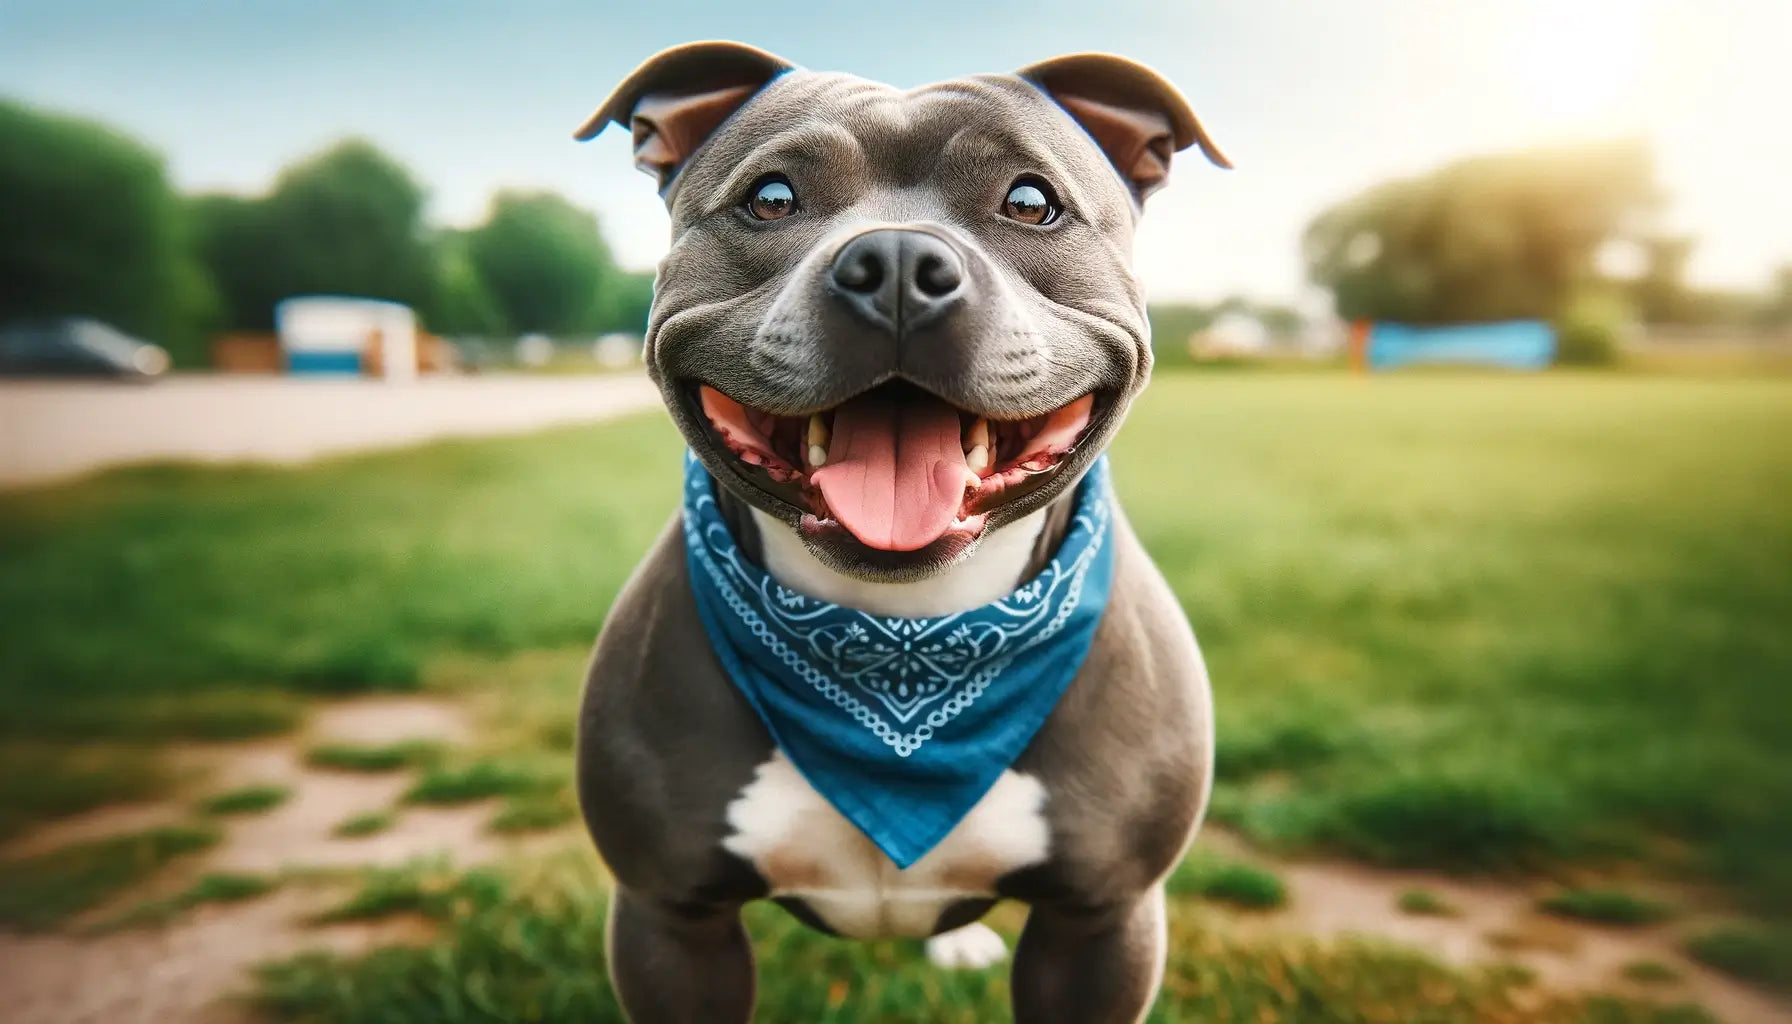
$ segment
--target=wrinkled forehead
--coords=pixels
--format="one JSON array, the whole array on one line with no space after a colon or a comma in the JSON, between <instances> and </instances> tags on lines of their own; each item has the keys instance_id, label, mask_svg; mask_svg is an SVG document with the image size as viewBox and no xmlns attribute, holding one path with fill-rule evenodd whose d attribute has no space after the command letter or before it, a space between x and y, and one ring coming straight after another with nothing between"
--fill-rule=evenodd
<instances>
[{"instance_id":1,"label":"wrinkled forehead","mask_svg":"<svg viewBox=\"0 0 1792 1024\"><path fill-rule=\"evenodd\" d=\"M914 187L974 177L978 168L1041 173L1086 213L1131 216L1132 208L1125 187L1091 138L1043 92L1018 77L993 75L963 78L906 91L846 74L792 71L771 82L705 144L668 190L674 222L738 201L747 179L773 170L796 174L805 170L852 174L861 186Z\"/></svg>"}]
</instances>

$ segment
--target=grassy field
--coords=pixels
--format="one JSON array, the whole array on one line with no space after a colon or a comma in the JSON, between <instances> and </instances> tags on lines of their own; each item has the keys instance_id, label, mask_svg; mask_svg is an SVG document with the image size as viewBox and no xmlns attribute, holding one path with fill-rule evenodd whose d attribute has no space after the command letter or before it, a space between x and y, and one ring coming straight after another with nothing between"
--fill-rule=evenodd
<instances>
[{"instance_id":1,"label":"grassy field","mask_svg":"<svg viewBox=\"0 0 1792 1024\"><path fill-rule=\"evenodd\" d=\"M1374 862L1520 874L1620 861L1713 884L1778 932L1792 908L1792 546L1792 382L1559 375L1532 377L1164 374L1134 413L1113 454L1128 512L1182 600L1205 648L1218 699L1220 776L1214 815L1267 849L1327 849ZM163 740L267 734L293 728L309 695L429 686L484 701L502 739L458 754L336 750L315 755L350 769L422 765L411 803L503 796L514 828L561 822L577 668L608 603L676 502L678 439L657 416L607 426L335 461L296 471L149 467L0 499L0 763L33 786L0 783L0 831L162 786L154 755ZM1220 980L1180 952L1165 1021L1272 1006L1287 1020L1541 1020L1503 1015L1512 981L1433 972L1382 949L1299 950L1227 944L1240 974ZM414 991L421 972L479 952L481 922L529 933L544 964L587 957L596 932L564 933L568 911L602 892L563 870L548 899L479 873L464 884L497 886L490 907L456 902L436 962L416 964L397 951L361 965L343 987L366 1006L324 1005L302 963L268 976L275 1004L334 1021L392 1019L370 985ZM872 973L885 953L854 954L761 917L761 953L829 971ZM989 1006L999 984L910 972L881 1006ZM1388 980L1386 1013L1294 1013L1371 961ZM827 985L783 1005L788 1020L880 1019L832 1009ZM508 959L490 979L458 973L457 999L519 982ZM1636 1020L1627 1009L1575 1004L1559 1020ZM1175 927L1192 949L1227 943L1182 913ZM1470 1009L1413 1015L1400 1000L1426 994ZM1274 886L1241 876L1190 882L1263 894ZM532 997L583 1006L595 989L552 989ZM972 1008L932 1019L996 1019Z\"/></svg>"}]
</instances>

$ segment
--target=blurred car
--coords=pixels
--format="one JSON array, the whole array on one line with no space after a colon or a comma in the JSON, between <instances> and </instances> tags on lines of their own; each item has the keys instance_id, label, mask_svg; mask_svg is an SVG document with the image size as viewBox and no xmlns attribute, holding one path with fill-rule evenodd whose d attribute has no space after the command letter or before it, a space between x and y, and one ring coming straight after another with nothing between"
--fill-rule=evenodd
<instances>
[{"instance_id":1,"label":"blurred car","mask_svg":"<svg viewBox=\"0 0 1792 1024\"><path fill-rule=\"evenodd\" d=\"M74 376L152 379L168 372L172 360L164 348L135 338L95 319L71 318L17 322L0 328L0 376Z\"/></svg>"}]
</instances>

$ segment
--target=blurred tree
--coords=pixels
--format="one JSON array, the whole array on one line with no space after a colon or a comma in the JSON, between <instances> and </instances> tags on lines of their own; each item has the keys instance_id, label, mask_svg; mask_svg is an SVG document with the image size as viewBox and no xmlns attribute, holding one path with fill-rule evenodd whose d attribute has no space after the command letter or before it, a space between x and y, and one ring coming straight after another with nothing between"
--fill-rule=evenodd
<instances>
[{"instance_id":1,"label":"blurred tree","mask_svg":"<svg viewBox=\"0 0 1792 1024\"><path fill-rule=\"evenodd\" d=\"M595 215L550 192L500 192L494 199L486 222L466 233L467 254L511 329L523 333L567 334L596 332L603 327L610 292L617 287L613 279L619 276L601 235Z\"/></svg>"},{"instance_id":2,"label":"blurred tree","mask_svg":"<svg viewBox=\"0 0 1792 1024\"><path fill-rule=\"evenodd\" d=\"M406 169L365 140L348 140L282 171L271 194L259 201L225 196L203 196L193 203L200 252L219 286L232 328L267 329L273 325L273 307L281 298L305 294L335 294L392 300L425 309L434 289L436 266L422 219L425 194Z\"/></svg>"},{"instance_id":3,"label":"blurred tree","mask_svg":"<svg viewBox=\"0 0 1792 1024\"><path fill-rule=\"evenodd\" d=\"M1776 273L1773 289L1760 313L1759 320L1764 326L1783 328L1792 327L1792 263L1780 267Z\"/></svg>"},{"instance_id":4,"label":"blurred tree","mask_svg":"<svg viewBox=\"0 0 1792 1024\"><path fill-rule=\"evenodd\" d=\"M435 281L432 302L424 315L430 329L440 334L454 336L492 337L511 333L504 314L470 258L466 232L446 231L438 235L435 245Z\"/></svg>"},{"instance_id":5,"label":"blurred tree","mask_svg":"<svg viewBox=\"0 0 1792 1024\"><path fill-rule=\"evenodd\" d=\"M1614 143L1475 158L1452 164L1424 176L1381 184L1322 212L1304 233L1303 254L1311 278L1332 290L1340 316L1424 323L1479 321L1519 317L1554 317L1562 311L1575 286L1593 274L1593 255L1606 240L1631 232L1660 201L1649 150L1641 143Z\"/></svg>"},{"instance_id":6,"label":"blurred tree","mask_svg":"<svg viewBox=\"0 0 1792 1024\"><path fill-rule=\"evenodd\" d=\"M1689 236L1661 235L1641 240L1647 261L1644 273L1632 285L1633 300L1637 313L1644 322L1654 324L1687 322L1690 303L1685 278L1685 271L1697 241Z\"/></svg>"},{"instance_id":7,"label":"blurred tree","mask_svg":"<svg viewBox=\"0 0 1792 1024\"><path fill-rule=\"evenodd\" d=\"M34 111L13 103L0 102L0 272L0 322L36 316L88 315L165 346L180 366L204 363L203 334L215 311L214 298L202 268L192 257L182 203L169 186L160 156L137 142L93 122Z\"/></svg>"},{"instance_id":8,"label":"blurred tree","mask_svg":"<svg viewBox=\"0 0 1792 1024\"><path fill-rule=\"evenodd\" d=\"M1589 286L1575 289L1556 319L1558 342L1557 361L1563 364L1588 366L1609 364L1617 361L1624 330L1634 319L1634 310L1612 289Z\"/></svg>"},{"instance_id":9,"label":"blurred tree","mask_svg":"<svg viewBox=\"0 0 1792 1024\"><path fill-rule=\"evenodd\" d=\"M599 310L595 326L599 332L621 332L644 336L653 295L654 274L650 272L634 272L618 271L610 276L599 297Z\"/></svg>"}]
</instances>

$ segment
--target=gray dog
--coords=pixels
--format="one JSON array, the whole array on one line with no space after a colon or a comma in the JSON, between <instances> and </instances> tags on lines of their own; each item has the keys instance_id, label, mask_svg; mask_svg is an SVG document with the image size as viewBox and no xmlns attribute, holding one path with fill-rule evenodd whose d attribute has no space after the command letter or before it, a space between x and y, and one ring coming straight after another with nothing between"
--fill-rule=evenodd
<instances>
[{"instance_id":1,"label":"gray dog","mask_svg":"<svg viewBox=\"0 0 1792 1024\"><path fill-rule=\"evenodd\" d=\"M685 505L621 593L596 644L578 729L578 785L587 827L617 880L607 937L614 990L635 1022L738 1022L752 1017L756 968L739 915L744 902L770 897L812 927L851 938L926 937L935 964L986 966L1005 954L1001 939L977 921L1001 898L1031 905L1011 966L1016 1021L1136 1022L1146 1015L1162 976L1166 939L1162 882L1194 836L1211 786L1211 699L1202 660L1178 603L1107 494L1103 453L1152 364L1144 302L1129 252L1144 198L1167 180L1172 153L1193 145L1227 166L1177 91L1151 70L1115 56L1081 55L905 91L841 74L811 73L749 46L710 42L663 51L630 75L577 134L590 139L612 122L632 131L637 165L657 177L672 220L672 248L659 268L646 347L647 365L692 453ZM769 706L796 691L745 687L752 672L717 636L729 608L794 672L901 756L868 773L808 751L816 738ZM1014 649L1088 617L1080 648L997 665L967 682L907 667L989 656L978 608L1013 614L1055 600L1059 613ZM1033 720L1003 704L982 717L989 742L947 735L1024 664L1050 684ZM1075 544L1106 559L1105 586L1076 595L1087 565L1059 553ZM892 640L878 647L860 625L805 626L810 616L856 615ZM932 792L970 795L930 834ZM713 587L694 564L718 575L729 605L705 606ZM1008 742L995 770L971 771ZM817 661L776 637L802 637ZM964 615L951 634L920 635ZM866 669L867 650L896 659ZM1036 707L1024 686L1011 707Z\"/></svg>"}]
</instances>

